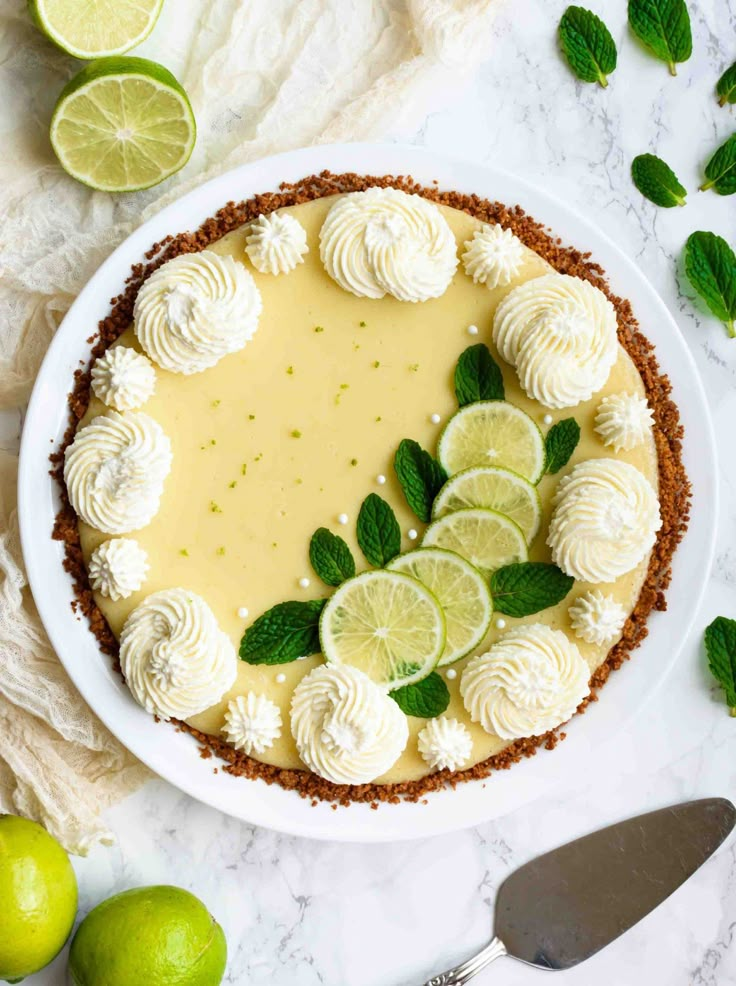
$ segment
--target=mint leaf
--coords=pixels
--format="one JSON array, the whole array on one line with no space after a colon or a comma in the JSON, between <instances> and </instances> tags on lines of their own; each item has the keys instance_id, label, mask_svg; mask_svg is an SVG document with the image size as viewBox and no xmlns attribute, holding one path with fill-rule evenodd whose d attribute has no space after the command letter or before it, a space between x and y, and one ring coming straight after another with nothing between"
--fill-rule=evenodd
<instances>
[{"instance_id":1,"label":"mint leaf","mask_svg":"<svg viewBox=\"0 0 736 986\"><path fill-rule=\"evenodd\" d=\"M450 702L450 694L446 683L438 673L432 672L427 677L416 683L407 685L394 690L389 693L406 715L422 718L433 718L445 712Z\"/></svg>"},{"instance_id":2,"label":"mint leaf","mask_svg":"<svg viewBox=\"0 0 736 986\"><path fill-rule=\"evenodd\" d=\"M729 195L736 192L736 133L723 143L715 152L707 164L705 170L706 181L699 187L703 191L713 188L719 195Z\"/></svg>"},{"instance_id":3,"label":"mint leaf","mask_svg":"<svg viewBox=\"0 0 736 986\"><path fill-rule=\"evenodd\" d=\"M467 348L461 355L455 371L454 384L458 402L461 407L474 402L489 400L503 400L505 395L503 380L500 368L493 358L487 346L483 342Z\"/></svg>"},{"instance_id":4,"label":"mint leaf","mask_svg":"<svg viewBox=\"0 0 736 986\"><path fill-rule=\"evenodd\" d=\"M561 571L556 565L539 562L523 562L505 566L495 571L491 578L491 590L495 611L514 617L528 616L555 605L565 598L573 586L574 579Z\"/></svg>"},{"instance_id":5,"label":"mint leaf","mask_svg":"<svg viewBox=\"0 0 736 986\"><path fill-rule=\"evenodd\" d=\"M391 507L377 494L371 492L362 503L357 522L357 537L360 547L368 561L376 567L383 567L401 551L401 534L398 522Z\"/></svg>"},{"instance_id":6,"label":"mint leaf","mask_svg":"<svg viewBox=\"0 0 736 986\"><path fill-rule=\"evenodd\" d=\"M239 653L241 659L252 665L264 664L269 665L288 663L300 657L320 652L319 631L319 618L326 601L325 600L291 601L278 604L257 619L246 632L241 641Z\"/></svg>"},{"instance_id":7,"label":"mint leaf","mask_svg":"<svg viewBox=\"0 0 736 986\"><path fill-rule=\"evenodd\" d=\"M690 19L685 0L629 0L628 9L629 24L633 32L645 46L658 58L667 63L671 74L676 75L676 63L687 61L692 53L692 36Z\"/></svg>"},{"instance_id":8,"label":"mint leaf","mask_svg":"<svg viewBox=\"0 0 736 986\"><path fill-rule=\"evenodd\" d=\"M546 464L546 472L552 474L556 473L566 465L578 444L581 432L578 424L574 418L565 418L551 427L545 438Z\"/></svg>"},{"instance_id":9,"label":"mint leaf","mask_svg":"<svg viewBox=\"0 0 736 986\"><path fill-rule=\"evenodd\" d=\"M734 319L736 319L736 256L727 242L712 232L698 231L691 234L687 241L685 251L685 267L687 275L692 285L714 315L725 323L729 336L735 337Z\"/></svg>"},{"instance_id":10,"label":"mint leaf","mask_svg":"<svg viewBox=\"0 0 736 986\"><path fill-rule=\"evenodd\" d=\"M724 106L728 103L736 103L736 62L725 71L716 84L716 92L718 97L719 105Z\"/></svg>"},{"instance_id":11,"label":"mint leaf","mask_svg":"<svg viewBox=\"0 0 736 986\"><path fill-rule=\"evenodd\" d=\"M656 205L667 208L678 206L684 206L687 192L671 169L663 160L652 154L641 154L632 161L631 172L633 181L636 187L644 196Z\"/></svg>"},{"instance_id":12,"label":"mint leaf","mask_svg":"<svg viewBox=\"0 0 736 986\"><path fill-rule=\"evenodd\" d=\"M708 658L710 671L724 689L726 694L726 701L732 716L736 716L736 620L718 616L705 630L705 645Z\"/></svg>"},{"instance_id":13,"label":"mint leaf","mask_svg":"<svg viewBox=\"0 0 736 986\"><path fill-rule=\"evenodd\" d=\"M615 70L617 62L617 50L614 40L604 22L591 11L579 6L570 6L565 10L559 25L559 37L563 52L574 74L581 80L587 82L598 82L604 89L608 84L607 76Z\"/></svg>"},{"instance_id":14,"label":"mint leaf","mask_svg":"<svg viewBox=\"0 0 736 986\"><path fill-rule=\"evenodd\" d=\"M330 586L338 586L347 579L352 578L355 574L355 563L350 549L344 540L327 529L323 527L316 530L311 539L309 551L310 562L317 576L326 584Z\"/></svg>"},{"instance_id":15,"label":"mint leaf","mask_svg":"<svg viewBox=\"0 0 736 986\"><path fill-rule=\"evenodd\" d=\"M404 439L400 443L394 458L394 468L409 506L420 520L427 523L431 520L432 505L437 494L448 478L442 466L414 440Z\"/></svg>"}]
</instances>

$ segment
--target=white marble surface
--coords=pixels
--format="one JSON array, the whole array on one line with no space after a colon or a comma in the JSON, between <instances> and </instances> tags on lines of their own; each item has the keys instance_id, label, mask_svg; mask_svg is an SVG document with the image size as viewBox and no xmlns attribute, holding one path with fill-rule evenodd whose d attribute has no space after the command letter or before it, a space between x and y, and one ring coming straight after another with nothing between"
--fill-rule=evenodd
<instances>
[{"instance_id":1,"label":"white marble surface","mask_svg":"<svg viewBox=\"0 0 736 986\"><path fill-rule=\"evenodd\" d=\"M736 0L700 0L694 17L695 55L672 80L664 66L643 54L627 34L624 2L594 5L605 14L620 47L619 67L607 91L575 82L556 54L555 25L565 5L561 0L512 0L498 20L494 51L476 79L462 91L437 93L437 109L415 132L413 122L397 123L395 137L498 165L539 183L595 220L640 264L675 315L706 383L722 454L722 512L717 560L695 638L688 642L676 669L635 724L600 753L594 777L571 777L564 789L503 819L466 832L416 843L369 847L310 843L252 828L205 808L161 782L154 782L108 814L120 844L77 861L83 913L106 895L135 885L174 882L200 894L224 926L231 947L227 983L278 986L414 986L487 942L495 891L506 875L536 853L617 819L693 796L736 795L736 727L704 668L699 632L717 613L736 615L736 458L734 447L736 346L714 319L694 309L677 267L683 242L693 229L710 229L736 241L736 201L693 191L687 209L658 210L640 198L628 179L631 157L643 151L658 151L692 190L711 149L734 130L734 109L719 109L711 91L718 75L736 56ZM626 936L583 966L555 977L555 983L618 986L733 986L736 982L736 839L732 839L680 892ZM546 974L504 959L477 978L478 985L532 986L546 981ZM64 956L43 973L25 981L31 986L55 986L64 982Z\"/></svg>"}]
</instances>

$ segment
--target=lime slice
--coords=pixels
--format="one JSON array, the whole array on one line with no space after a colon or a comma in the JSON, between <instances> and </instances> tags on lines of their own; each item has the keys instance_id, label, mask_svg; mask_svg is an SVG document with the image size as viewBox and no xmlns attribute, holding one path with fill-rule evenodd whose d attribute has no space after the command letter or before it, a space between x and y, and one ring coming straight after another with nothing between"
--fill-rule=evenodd
<instances>
[{"instance_id":1,"label":"lime slice","mask_svg":"<svg viewBox=\"0 0 736 986\"><path fill-rule=\"evenodd\" d=\"M434 520L457 510L475 507L484 507L509 516L521 529L527 543L531 543L539 529L541 518L541 506L537 488L515 472L499 467L477 467L464 470L454 476L443 486L434 502L432 513Z\"/></svg>"},{"instance_id":2,"label":"lime slice","mask_svg":"<svg viewBox=\"0 0 736 986\"><path fill-rule=\"evenodd\" d=\"M186 93L169 71L155 62L134 57L112 57L92 62L70 81L60 94L51 122L50 137L53 148L65 170L76 179L98 190L111 191L133 191L157 184L181 168L190 157L196 139L196 124Z\"/></svg>"},{"instance_id":3,"label":"lime slice","mask_svg":"<svg viewBox=\"0 0 736 986\"><path fill-rule=\"evenodd\" d=\"M163 5L163 0L29 0L30 12L36 24L46 37L66 52L80 59L91 59L124 53L139 44L149 35L159 16Z\"/></svg>"},{"instance_id":4,"label":"lime slice","mask_svg":"<svg viewBox=\"0 0 736 986\"><path fill-rule=\"evenodd\" d=\"M395 558L387 566L389 570L401 572L417 579L433 593L445 615L446 625L446 643L437 666L449 665L468 654L480 644L488 631L493 610L491 595L487 584L480 572L463 558L453 552L439 548L421 548Z\"/></svg>"},{"instance_id":5,"label":"lime slice","mask_svg":"<svg viewBox=\"0 0 736 986\"><path fill-rule=\"evenodd\" d=\"M320 638L323 655L329 663L353 666L364 672L374 681L390 690L421 680L433 670L444 650L446 635L445 618L435 597L424 585L408 575L382 570L366 572L344 582L327 602L320 620Z\"/></svg>"},{"instance_id":6,"label":"lime slice","mask_svg":"<svg viewBox=\"0 0 736 986\"><path fill-rule=\"evenodd\" d=\"M467 560L487 578L496 570L506 565L527 560L527 546L521 529L509 518L495 511L484 508L471 508L448 514L430 524L423 538L423 546L444 548L458 554Z\"/></svg>"},{"instance_id":7,"label":"lime slice","mask_svg":"<svg viewBox=\"0 0 736 986\"><path fill-rule=\"evenodd\" d=\"M538 427L530 417L517 407L504 401L488 401L470 404L458 411L449 421L440 438L438 452L440 461L446 472L451 476L465 469L490 465L501 466L514 471L535 485L540 480L545 468L545 451L544 440Z\"/></svg>"}]
</instances>

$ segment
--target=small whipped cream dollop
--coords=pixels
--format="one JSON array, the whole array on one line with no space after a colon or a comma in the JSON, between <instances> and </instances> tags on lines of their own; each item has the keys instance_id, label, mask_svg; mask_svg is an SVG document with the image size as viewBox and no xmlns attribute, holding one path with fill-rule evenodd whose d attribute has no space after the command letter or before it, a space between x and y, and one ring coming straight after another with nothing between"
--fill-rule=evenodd
<instances>
[{"instance_id":1,"label":"small whipped cream dollop","mask_svg":"<svg viewBox=\"0 0 736 986\"><path fill-rule=\"evenodd\" d=\"M581 595L569 606L568 613L572 628L577 636L591 644L602 645L619 636L626 621L626 611L612 596L603 594L600 590L592 590Z\"/></svg>"},{"instance_id":2,"label":"small whipped cream dollop","mask_svg":"<svg viewBox=\"0 0 736 986\"><path fill-rule=\"evenodd\" d=\"M543 624L520 625L509 631L486 652L471 659L462 675L460 689L466 708L474 722L478 722L486 732L508 740L541 735L568 720L589 692L590 672L576 645L562 632Z\"/></svg>"},{"instance_id":3,"label":"small whipped cream dollop","mask_svg":"<svg viewBox=\"0 0 736 986\"><path fill-rule=\"evenodd\" d=\"M440 716L430 720L418 735L418 748L421 755L430 767L436 770L458 770L468 762L472 751L472 736L464 724L455 719Z\"/></svg>"},{"instance_id":4,"label":"small whipped cream dollop","mask_svg":"<svg viewBox=\"0 0 736 986\"><path fill-rule=\"evenodd\" d=\"M280 711L277 705L265 696L250 691L245 696L241 695L230 701L226 710L223 732L228 743L249 755L260 754L271 747L281 734L282 720Z\"/></svg>"},{"instance_id":5,"label":"small whipped cream dollop","mask_svg":"<svg viewBox=\"0 0 736 986\"><path fill-rule=\"evenodd\" d=\"M476 230L471 240L465 242L465 251L461 257L465 271L477 283L483 283L490 289L507 286L519 272L524 256L524 247L520 240L509 230L504 228L499 224L483 224L480 229Z\"/></svg>"},{"instance_id":6,"label":"small whipped cream dollop","mask_svg":"<svg viewBox=\"0 0 736 986\"><path fill-rule=\"evenodd\" d=\"M290 272L299 264L304 262L304 255L308 253L307 237L305 229L292 215L275 212L267 216L262 214L251 226L247 234L245 251L258 272L276 275Z\"/></svg>"},{"instance_id":7,"label":"small whipped cream dollop","mask_svg":"<svg viewBox=\"0 0 736 986\"><path fill-rule=\"evenodd\" d=\"M579 463L559 484L553 500L553 510L546 543L551 547L553 560L565 573L579 580L594 583L611 582L636 567L648 554L656 540L656 533L662 524L657 496L649 481L633 466L617 459L599 458Z\"/></svg>"},{"instance_id":8,"label":"small whipped cream dollop","mask_svg":"<svg viewBox=\"0 0 736 986\"><path fill-rule=\"evenodd\" d=\"M134 331L145 352L163 369L187 375L203 371L215 365L222 357L242 349L255 334L262 306L261 296L250 272L233 258L205 250L199 253L181 255L165 263L144 282L136 299L134 311Z\"/></svg>"},{"instance_id":9,"label":"small whipped cream dollop","mask_svg":"<svg viewBox=\"0 0 736 986\"><path fill-rule=\"evenodd\" d=\"M401 301L418 302L441 296L450 284L458 263L454 235L437 206L422 197L391 188L372 188L343 196L331 208L320 231L320 256L327 273L343 288L360 297L379 299L389 294Z\"/></svg>"},{"instance_id":10,"label":"small whipped cream dollop","mask_svg":"<svg viewBox=\"0 0 736 986\"><path fill-rule=\"evenodd\" d=\"M84 522L105 533L123 534L145 527L157 513L165 479L170 470L172 458L170 442L158 423L144 412L127 412L123 414L111 411L95 418L78 430L73 441L65 452L64 479L72 507Z\"/></svg>"},{"instance_id":11,"label":"small whipped cream dollop","mask_svg":"<svg viewBox=\"0 0 736 986\"><path fill-rule=\"evenodd\" d=\"M632 449L644 443L651 433L653 422L653 414L644 397L621 393L603 398L595 416L595 430L601 438L604 444L613 448L615 452Z\"/></svg>"},{"instance_id":12,"label":"small whipped cream dollop","mask_svg":"<svg viewBox=\"0 0 736 986\"><path fill-rule=\"evenodd\" d=\"M148 358L129 347L120 345L109 348L102 356L97 359L91 370L91 386L96 397L110 407L119 411L135 409L143 405L154 393L156 378L154 367Z\"/></svg>"},{"instance_id":13,"label":"small whipped cream dollop","mask_svg":"<svg viewBox=\"0 0 736 986\"><path fill-rule=\"evenodd\" d=\"M363 672L349 666L324 665L316 668L303 678L293 693L291 708L291 728L300 757L309 769L323 778L336 784L358 784L371 782L387 771L400 756L408 741L408 726L406 718L395 701Z\"/></svg>"},{"instance_id":14,"label":"small whipped cream dollop","mask_svg":"<svg viewBox=\"0 0 736 986\"><path fill-rule=\"evenodd\" d=\"M203 711L219 701L235 681L238 663L235 650L228 636L221 630L211 609L201 597L182 588L161 590L149 596L127 617L120 636L120 663L127 684L137 702L150 713L168 719L173 717L183 719Z\"/></svg>"},{"instance_id":15,"label":"small whipped cream dollop","mask_svg":"<svg viewBox=\"0 0 736 986\"><path fill-rule=\"evenodd\" d=\"M113 538L102 543L91 554L88 566L88 574L91 586L95 590L115 601L127 598L140 589L147 577L149 567L147 552L132 538Z\"/></svg>"},{"instance_id":16,"label":"small whipped cream dollop","mask_svg":"<svg viewBox=\"0 0 736 986\"><path fill-rule=\"evenodd\" d=\"M586 400L603 387L617 358L617 320L613 305L599 289L579 278L554 273L531 279L515 288L501 301L494 316L493 339L502 357L516 368L521 386L528 396L551 408L572 407Z\"/></svg>"}]
</instances>

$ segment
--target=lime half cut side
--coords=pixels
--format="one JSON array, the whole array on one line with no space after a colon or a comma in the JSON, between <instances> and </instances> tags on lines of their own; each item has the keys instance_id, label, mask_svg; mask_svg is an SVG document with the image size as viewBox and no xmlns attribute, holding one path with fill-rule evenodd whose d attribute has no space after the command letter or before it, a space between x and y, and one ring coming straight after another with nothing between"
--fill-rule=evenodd
<instances>
[{"instance_id":1,"label":"lime half cut side","mask_svg":"<svg viewBox=\"0 0 736 986\"><path fill-rule=\"evenodd\" d=\"M477 467L464 470L452 477L441 489L433 505L433 518L437 519L451 512L476 507L483 507L494 510L511 518L521 529L528 545L538 533L541 520L541 507L539 495L536 487L517 473L500 467Z\"/></svg>"},{"instance_id":2,"label":"lime half cut side","mask_svg":"<svg viewBox=\"0 0 736 986\"><path fill-rule=\"evenodd\" d=\"M448 514L430 524L424 535L423 546L444 548L455 552L468 561L487 578L497 569L510 564L526 561L528 557L527 546L521 529L509 518L495 511L483 508L471 508Z\"/></svg>"},{"instance_id":3,"label":"lime half cut side","mask_svg":"<svg viewBox=\"0 0 736 986\"><path fill-rule=\"evenodd\" d=\"M453 552L439 548L420 548L391 560L388 567L391 571L399 571L414 577L431 590L442 608L446 622L446 643L438 665L445 666L453 663L470 653L482 642L489 628L493 610L492 599L488 585L479 571L463 558Z\"/></svg>"},{"instance_id":4,"label":"lime half cut side","mask_svg":"<svg viewBox=\"0 0 736 986\"><path fill-rule=\"evenodd\" d=\"M446 635L445 617L435 596L415 578L394 571L377 570L363 573L343 583L328 601L320 618L320 636L322 652L328 663L352 666L362 671L376 683L390 690L419 681L428 675L437 664L444 650Z\"/></svg>"},{"instance_id":5,"label":"lime half cut side","mask_svg":"<svg viewBox=\"0 0 736 986\"><path fill-rule=\"evenodd\" d=\"M196 137L195 119L185 91L166 68L150 60L128 57L113 57L92 62L68 83L59 97L51 122L50 137L53 148L65 170L78 180L98 190L118 192L139 190L159 183L183 167L191 155Z\"/></svg>"},{"instance_id":6,"label":"lime half cut side","mask_svg":"<svg viewBox=\"0 0 736 986\"><path fill-rule=\"evenodd\" d=\"M122 54L141 43L151 32L161 12L164 0L29 0L29 8L34 21L45 36L64 51L80 59L93 59L105 56Z\"/></svg>"},{"instance_id":7,"label":"lime half cut side","mask_svg":"<svg viewBox=\"0 0 736 986\"><path fill-rule=\"evenodd\" d=\"M500 466L515 472L533 484L540 480L545 470L546 460L544 440L540 430L533 420L519 408L505 401L485 401L467 405L455 414L447 424L440 438L438 449L439 460L447 473L452 476L463 470L476 467Z\"/></svg>"}]
</instances>

